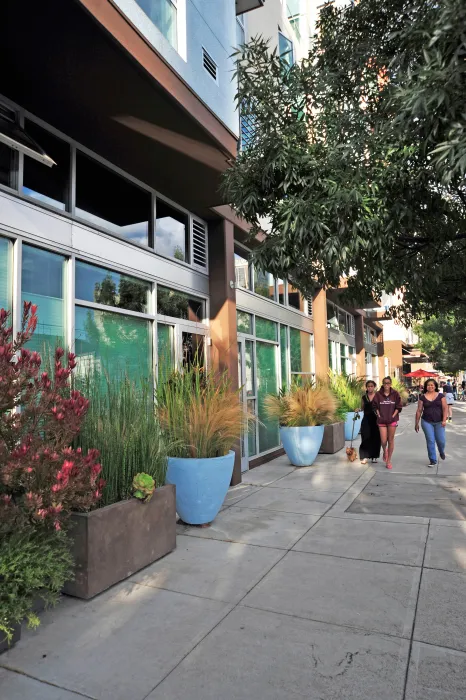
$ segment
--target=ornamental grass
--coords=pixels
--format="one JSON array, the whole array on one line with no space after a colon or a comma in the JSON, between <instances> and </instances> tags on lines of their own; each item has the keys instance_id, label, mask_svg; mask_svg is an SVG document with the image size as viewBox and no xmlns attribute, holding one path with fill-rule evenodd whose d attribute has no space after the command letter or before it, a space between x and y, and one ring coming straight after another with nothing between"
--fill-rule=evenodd
<instances>
[{"instance_id":1,"label":"ornamental grass","mask_svg":"<svg viewBox=\"0 0 466 700\"><path fill-rule=\"evenodd\" d=\"M238 391L234 390L226 373L220 374L197 365L193 365L183 370L174 372L166 382L160 382L157 393L157 410L161 426L166 440L170 445L170 456L185 458L212 458L226 455L240 438L242 431L247 431L248 415L240 403Z\"/></svg>"},{"instance_id":2,"label":"ornamental grass","mask_svg":"<svg viewBox=\"0 0 466 700\"><path fill-rule=\"evenodd\" d=\"M167 452L154 407L154 387L151 377L134 380L125 372L111 374L107 371L102 372L90 370L78 379L78 384L89 400L89 409L76 443L84 449L89 445L97 446L99 451L103 477L106 482L100 505L108 505L132 497L133 480L136 475L143 472L153 477L156 487L164 486L167 466Z\"/></svg>"},{"instance_id":3,"label":"ornamental grass","mask_svg":"<svg viewBox=\"0 0 466 700\"><path fill-rule=\"evenodd\" d=\"M299 427L325 425L335 422L338 405L336 398L325 384L317 384L307 383L301 386L291 386L289 390L283 391L278 395L268 395L265 400L265 409L269 418L278 420L281 427Z\"/></svg>"}]
</instances>

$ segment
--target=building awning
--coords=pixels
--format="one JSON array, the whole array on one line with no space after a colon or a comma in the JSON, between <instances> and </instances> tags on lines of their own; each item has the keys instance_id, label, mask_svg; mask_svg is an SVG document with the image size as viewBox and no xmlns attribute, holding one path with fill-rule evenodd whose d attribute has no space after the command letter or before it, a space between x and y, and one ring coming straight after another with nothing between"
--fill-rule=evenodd
<instances>
[{"instance_id":1,"label":"building awning","mask_svg":"<svg viewBox=\"0 0 466 700\"><path fill-rule=\"evenodd\" d=\"M16 115L14 111L3 105L0 105L0 142L15 150L25 154L34 159L50 167L56 164L27 132L27 131L18 124L16 120Z\"/></svg>"}]
</instances>

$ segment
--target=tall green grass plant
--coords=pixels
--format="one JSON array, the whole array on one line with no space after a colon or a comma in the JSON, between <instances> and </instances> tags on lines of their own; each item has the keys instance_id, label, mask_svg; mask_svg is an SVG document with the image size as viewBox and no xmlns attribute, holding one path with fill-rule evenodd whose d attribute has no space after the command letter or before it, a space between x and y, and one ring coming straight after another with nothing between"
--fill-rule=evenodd
<instances>
[{"instance_id":1,"label":"tall green grass plant","mask_svg":"<svg viewBox=\"0 0 466 700\"><path fill-rule=\"evenodd\" d=\"M332 372L329 372L329 387L337 399L341 410L345 413L353 412L361 408L361 404L362 396L365 391L365 383L364 379L359 379Z\"/></svg>"},{"instance_id":2,"label":"tall green grass plant","mask_svg":"<svg viewBox=\"0 0 466 700\"><path fill-rule=\"evenodd\" d=\"M101 505L108 505L131 497L133 479L139 472L145 472L154 478L156 487L164 485L167 466L167 454L154 404L154 390L151 378L131 379L126 373L116 376L96 371L89 371L77 381L78 387L90 401L90 407L79 436L76 443L85 450L91 445L99 450L102 467L102 477L106 480Z\"/></svg>"}]
</instances>

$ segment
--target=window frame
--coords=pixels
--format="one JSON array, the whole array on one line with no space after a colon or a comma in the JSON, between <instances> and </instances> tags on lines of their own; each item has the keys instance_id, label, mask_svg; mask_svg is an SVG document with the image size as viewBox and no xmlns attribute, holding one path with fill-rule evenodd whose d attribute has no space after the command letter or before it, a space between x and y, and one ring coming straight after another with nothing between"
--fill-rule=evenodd
<instances>
[{"instance_id":1,"label":"window frame","mask_svg":"<svg viewBox=\"0 0 466 700\"><path fill-rule=\"evenodd\" d=\"M63 210L41 201L24 193L23 184L24 160L24 154L18 152L16 167L16 188L0 184L0 190L12 195L21 200L90 229L99 231L113 238L151 253L164 260L168 260L184 267L198 271L207 276L209 275L208 243L209 239L209 229L208 222L141 181L57 129L4 96L0 94L0 103L17 113L19 124L24 127L24 120L27 119L64 142L70 145L70 173L68 187L68 200ZM76 215L76 154L78 150L83 154L109 170L114 174L136 186L151 195L151 205L148 241L149 245L133 241L110 229L90 222L83 218ZM161 200L170 206L188 216L188 235L190 248L189 261L180 261L175 258L162 256L155 250L155 220L157 199ZM193 238L193 220L199 221L205 228L206 236L206 268L192 262Z\"/></svg>"}]
</instances>

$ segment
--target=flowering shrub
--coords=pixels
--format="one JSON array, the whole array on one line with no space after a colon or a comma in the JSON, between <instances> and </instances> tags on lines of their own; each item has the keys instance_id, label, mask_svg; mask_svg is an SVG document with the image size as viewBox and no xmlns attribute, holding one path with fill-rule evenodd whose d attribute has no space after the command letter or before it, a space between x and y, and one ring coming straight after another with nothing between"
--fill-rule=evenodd
<instances>
[{"instance_id":1,"label":"flowering shrub","mask_svg":"<svg viewBox=\"0 0 466 700\"><path fill-rule=\"evenodd\" d=\"M25 302L21 330L13 340L12 328L8 326L9 313L0 309L0 530L10 532L20 527L41 525L59 530L71 510L88 510L100 497L105 483L99 477L101 469L98 451L90 449L86 455L79 449L74 450L69 446L79 430L90 403L77 391L71 390L70 377L76 365L75 356L70 352L65 362L63 349L58 348L55 353L54 367L51 373L41 370L41 356L23 347L34 333L37 323L37 306Z\"/></svg>"}]
</instances>

